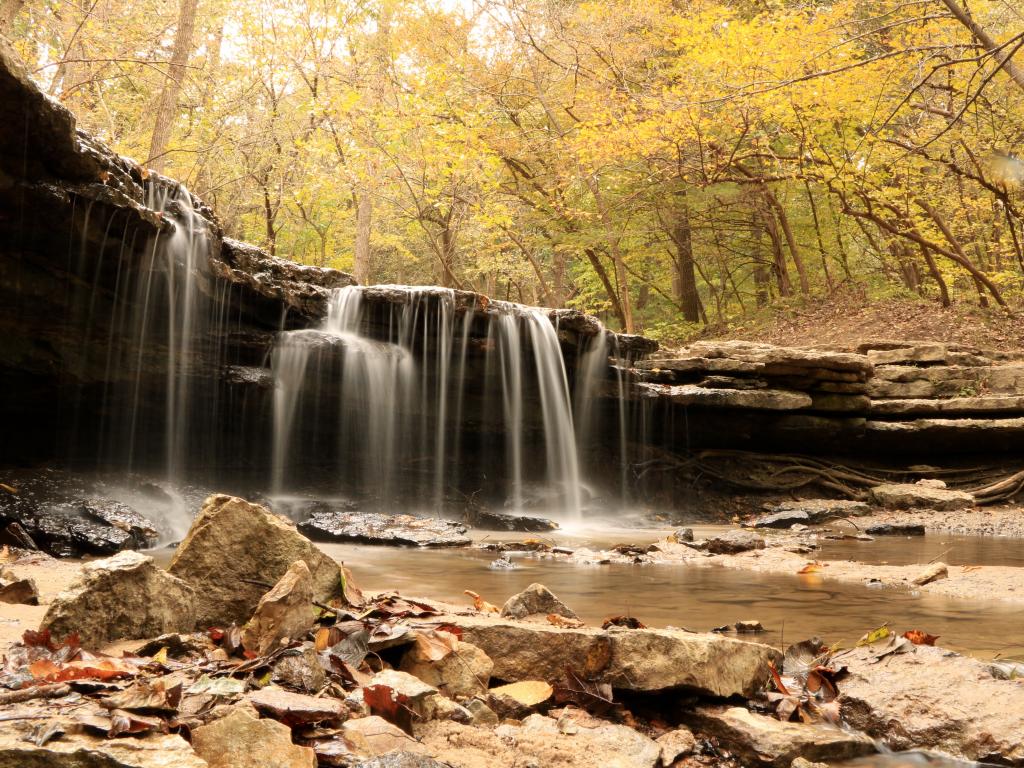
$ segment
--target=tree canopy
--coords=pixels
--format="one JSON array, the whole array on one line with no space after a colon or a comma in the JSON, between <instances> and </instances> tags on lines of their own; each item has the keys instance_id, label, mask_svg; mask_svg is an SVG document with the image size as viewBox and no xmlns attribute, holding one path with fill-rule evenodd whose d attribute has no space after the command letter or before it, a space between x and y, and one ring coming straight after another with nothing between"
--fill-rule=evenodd
<instances>
[{"instance_id":1,"label":"tree canopy","mask_svg":"<svg viewBox=\"0 0 1024 768\"><path fill-rule=\"evenodd\" d=\"M129 156L184 183L214 207L229 235L254 242L283 258L353 271L364 282L437 283L527 303L578 307L604 316L612 326L672 340L749 315L761 307L820 298L851 282L875 295L910 294L941 303L972 301L1013 311L1024 299L1024 51L1024 12L1010 0L81 0L0 0L0 23L46 90L76 112L81 125Z\"/></svg>"}]
</instances>

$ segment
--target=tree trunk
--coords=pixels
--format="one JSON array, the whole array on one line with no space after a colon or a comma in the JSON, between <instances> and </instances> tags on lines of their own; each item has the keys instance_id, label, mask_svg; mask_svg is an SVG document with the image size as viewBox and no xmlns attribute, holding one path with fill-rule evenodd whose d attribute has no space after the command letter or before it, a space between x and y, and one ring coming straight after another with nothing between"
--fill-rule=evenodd
<instances>
[{"instance_id":1,"label":"tree trunk","mask_svg":"<svg viewBox=\"0 0 1024 768\"><path fill-rule=\"evenodd\" d=\"M603 285L611 303L615 314L624 329L627 325L626 315L620 302L618 293L612 283L608 274L597 253L591 248L586 248L585 253Z\"/></svg>"},{"instance_id":2,"label":"tree trunk","mask_svg":"<svg viewBox=\"0 0 1024 768\"><path fill-rule=\"evenodd\" d=\"M773 209L780 225L797 271L802 294L807 295L810 290L808 277L801 253L784 207L781 203L768 188L764 186L764 195Z\"/></svg>"},{"instance_id":3,"label":"tree trunk","mask_svg":"<svg viewBox=\"0 0 1024 768\"><path fill-rule=\"evenodd\" d=\"M989 33L974 20L965 1L962 6L958 0L940 0L957 20L969 30L973 36L992 56L997 63L1015 82L1020 88L1024 90L1024 69L1013 62L1011 58L1017 47L1002 47Z\"/></svg>"},{"instance_id":4,"label":"tree trunk","mask_svg":"<svg viewBox=\"0 0 1024 768\"><path fill-rule=\"evenodd\" d=\"M763 222L765 230L769 236L772 246L774 271L779 289L779 296L788 297L792 295L792 288L784 253L777 220L775 218L772 210L764 210L763 215Z\"/></svg>"},{"instance_id":5,"label":"tree trunk","mask_svg":"<svg viewBox=\"0 0 1024 768\"><path fill-rule=\"evenodd\" d=\"M828 264L827 251L825 246L819 217L817 207L811 187L810 182L805 180L805 187L812 214L822 266L827 285L830 293L834 290L834 285Z\"/></svg>"},{"instance_id":6,"label":"tree trunk","mask_svg":"<svg viewBox=\"0 0 1024 768\"><path fill-rule=\"evenodd\" d=\"M166 166L166 152L174 126L178 105L178 100L184 80L188 61L191 54L198 0L181 0L177 28L171 57L165 82L158 103L148 159L146 165L161 173Z\"/></svg>"},{"instance_id":7,"label":"tree trunk","mask_svg":"<svg viewBox=\"0 0 1024 768\"><path fill-rule=\"evenodd\" d=\"M369 285L371 278L371 247L372 199L369 193L365 190L357 195L356 216L356 228L354 248L354 259L353 270L356 281L361 285Z\"/></svg>"},{"instance_id":8,"label":"tree trunk","mask_svg":"<svg viewBox=\"0 0 1024 768\"><path fill-rule=\"evenodd\" d=\"M700 319L700 299L697 286L692 243L692 230L684 191L678 195L679 203L675 211L669 234L675 248L674 268L672 278L673 293L680 305L684 319L691 323L698 323Z\"/></svg>"},{"instance_id":9,"label":"tree trunk","mask_svg":"<svg viewBox=\"0 0 1024 768\"><path fill-rule=\"evenodd\" d=\"M974 280L981 307L988 307L988 302L985 292L986 287L1000 306L1006 306L999 290L984 273L977 269L964 250L961 244L935 209L923 200L917 199L917 204L925 211L940 230L947 241L952 247L957 257L957 261L968 270Z\"/></svg>"},{"instance_id":10,"label":"tree trunk","mask_svg":"<svg viewBox=\"0 0 1024 768\"><path fill-rule=\"evenodd\" d=\"M920 248L930 274L937 284L940 294L940 300L943 307L949 307L951 303L948 287L941 273L929 248L921 243Z\"/></svg>"}]
</instances>

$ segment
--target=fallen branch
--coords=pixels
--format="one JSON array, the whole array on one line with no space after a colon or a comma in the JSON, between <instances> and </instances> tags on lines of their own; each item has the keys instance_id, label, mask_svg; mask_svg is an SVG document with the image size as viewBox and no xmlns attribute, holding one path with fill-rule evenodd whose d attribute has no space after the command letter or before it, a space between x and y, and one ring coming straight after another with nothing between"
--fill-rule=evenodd
<instances>
[{"instance_id":1,"label":"fallen branch","mask_svg":"<svg viewBox=\"0 0 1024 768\"><path fill-rule=\"evenodd\" d=\"M71 694L71 688L65 684L50 684L37 686L6 692L0 692L0 706L38 699L58 698Z\"/></svg>"}]
</instances>

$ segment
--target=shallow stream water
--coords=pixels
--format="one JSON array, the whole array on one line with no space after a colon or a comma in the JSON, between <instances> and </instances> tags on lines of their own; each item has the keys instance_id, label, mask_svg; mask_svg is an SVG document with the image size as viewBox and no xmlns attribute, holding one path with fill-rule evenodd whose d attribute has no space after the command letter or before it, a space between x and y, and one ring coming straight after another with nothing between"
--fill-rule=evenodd
<instances>
[{"instance_id":1,"label":"shallow stream water","mask_svg":"<svg viewBox=\"0 0 1024 768\"><path fill-rule=\"evenodd\" d=\"M652 627L674 626L702 632L750 618L760 621L767 631L742 637L781 646L817 635L829 643L851 644L865 633L885 623L897 630L920 629L940 637L940 646L986 658L1024 654L1024 603L960 600L893 589L877 589L825 579L816 574L785 576L749 572L715 566L655 565L580 565L512 553L515 570L490 568L496 554L478 549L442 550L397 549L347 544L321 544L323 550L352 568L360 587L370 590L396 589L400 592L469 605L463 590L471 589L496 605L535 581L546 585L590 624L599 623L608 616L630 614ZM827 542L822 557L880 562L926 563L951 545L963 553L963 562L1008 565L1020 564L1011 542L978 537L925 537L914 539ZM644 545L663 537L664 530L606 530L553 536L558 543L598 549L627 541ZM515 540L515 534L477 534L477 538ZM694 533L699 537L715 529L697 527Z\"/></svg>"},{"instance_id":2,"label":"shallow stream water","mask_svg":"<svg viewBox=\"0 0 1024 768\"><path fill-rule=\"evenodd\" d=\"M1024 583L1021 602L966 600L888 588L873 588L827 579L818 574L786 576L719 567L672 564L648 565L581 565L511 552L515 570L490 568L497 555L482 549L425 549L322 543L320 548L352 569L358 585L366 591L387 590L469 606L471 601L463 592L471 589L499 606L510 596L534 582L544 583L590 625L613 615L632 615L651 627L678 627L701 632L751 619L762 622L765 632L739 636L780 647L817 635L828 643L852 644L864 634L886 623L899 632L916 628L938 636L940 646L984 658L1024 656ZM1024 565L1021 541L988 537L930 535L923 537L881 537L871 542L826 540L811 558L856 560L870 563L917 564L940 558L951 564ZM621 543L648 544L666 536L667 529L596 528L554 532L543 536L545 541L574 548L605 549ZM539 535L477 531L475 541L519 541ZM725 529L721 526L693 526L697 539ZM172 550L155 551L159 563L169 563Z\"/></svg>"}]
</instances>

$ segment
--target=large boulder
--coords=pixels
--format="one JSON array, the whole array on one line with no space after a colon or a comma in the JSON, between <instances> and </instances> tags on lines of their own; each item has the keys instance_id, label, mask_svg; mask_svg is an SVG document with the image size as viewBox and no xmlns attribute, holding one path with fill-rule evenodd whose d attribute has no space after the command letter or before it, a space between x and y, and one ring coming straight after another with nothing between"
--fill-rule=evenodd
<instances>
[{"instance_id":1,"label":"large boulder","mask_svg":"<svg viewBox=\"0 0 1024 768\"><path fill-rule=\"evenodd\" d=\"M297 560L271 590L261 598L253 616L242 630L242 643L245 649L261 655L265 655L291 640L297 639L309 631L314 622L313 589L312 576L305 561Z\"/></svg>"},{"instance_id":2,"label":"large boulder","mask_svg":"<svg viewBox=\"0 0 1024 768\"><path fill-rule=\"evenodd\" d=\"M191 585L157 567L152 558L133 551L126 551L109 558L86 563L77 581L67 590L59 594L50 606L42 622L42 628L49 629L54 636L61 638L76 632L83 646L91 648L99 647L114 640L152 637L172 632L186 631L195 627L197 592Z\"/></svg>"},{"instance_id":3,"label":"large boulder","mask_svg":"<svg viewBox=\"0 0 1024 768\"><path fill-rule=\"evenodd\" d=\"M509 682L529 680L561 681L570 668L590 679L599 679L621 689L636 691L654 691L681 688L717 697L751 696L761 690L768 678L770 662L780 663L782 654L769 646L741 641L714 634L697 634L679 630L574 628L567 629L545 624L521 622L472 616L451 616L444 619L462 630L462 639L482 649L494 662L492 677Z\"/></svg>"},{"instance_id":4,"label":"large boulder","mask_svg":"<svg viewBox=\"0 0 1024 768\"><path fill-rule=\"evenodd\" d=\"M571 619L578 619L577 615L545 586L538 583L534 583L508 599L501 609L501 616L505 618L523 619L533 615L548 615L553 614Z\"/></svg>"},{"instance_id":5,"label":"large boulder","mask_svg":"<svg viewBox=\"0 0 1024 768\"><path fill-rule=\"evenodd\" d=\"M180 545L169 567L169 571L195 587L197 619L200 626L241 624L249 619L268 586L276 583L296 561L303 560L310 571L314 599L324 602L342 595L343 579L341 567L298 532L293 524L258 505L228 495L214 495L207 499L184 541Z\"/></svg>"},{"instance_id":6,"label":"large boulder","mask_svg":"<svg viewBox=\"0 0 1024 768\"><path fill-rule=\"evenodd\" d=\"M924 508L944 511L964 509L974 506L975 500L972 494L966 492L934 487L928 484L894 484L882 484L871 489L871 496L874 501L883 507L899 509Z\"/></svg>"},{"instance_id":7,"label":"large boulder","mask_svg":"<svg viewBox=\"0 0 1024 768\"><path fill-rule=\"evenodd\" d=\"M1024 767L1024 741L1019 737L1024 731L1024 688L1019 681L995 678L990 665L934 647L914 645L911 652L886 656L883 663L876 663L877 653L870 645L843 653L842 662L851 672L839 685L842 718L852 727L882 740L893 750L928 749L943 752L968 760Z\"/></svg>"},{"instance_id":8,"label":"large boulder","mask_svg":"<svg viewBox=\"0 0 1024 768\"><path fill-rule=\"evenodd\" d=\"M317 761L313 748L292 744L291 728L272 719L260 719L243 707L235 707L228 714L213 722L192 730L193 749L204 759L211 768L316 768Z\"/></svg>"},{"instance_id":9,"label":"large boulder","mask_svg":"<svg viewBox=\"0 0 1024 768\"><path fill-rule=\"evenodd\" d=\"M794 760L801 757L811 761L830 760L842 760L876 752L873 740L862 734L846 731L831 725L782 722L772 717L753 713L743 707L699 707L692 715L691 723L701 731L715 738L732 753L741 758L744 766L762 766L766 768L788 768Z\"/></svg>"}]
</instances>

